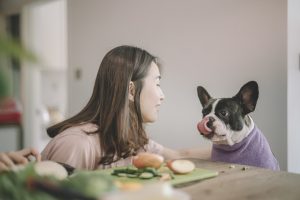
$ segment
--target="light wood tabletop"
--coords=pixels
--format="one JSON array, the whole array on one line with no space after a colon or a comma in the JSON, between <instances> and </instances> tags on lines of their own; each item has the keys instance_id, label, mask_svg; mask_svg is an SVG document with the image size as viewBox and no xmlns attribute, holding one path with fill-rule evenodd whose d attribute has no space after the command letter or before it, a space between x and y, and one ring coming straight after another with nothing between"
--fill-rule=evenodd
<instances>
[{"instance_id":1,"label":"light wood tabletop","mask_svg":"<svg viewBox=\"0 0 300 200\"><path fill-rule=\"evenodd\" d=\"M192 200L245 200L243 199L252 200L261 200L259 199L267 200L271 199L290 200L300 200L300 174L290 173L283 171L273 171L260 168L252 167L241 165L208 161L196 159L189 159L195 163L197 167L212 170L218 171L219 175L213 178L202 180L197 182L189 183L178 186L178 189L184 191L189 194Z\"/></svg>"}]
</instances>

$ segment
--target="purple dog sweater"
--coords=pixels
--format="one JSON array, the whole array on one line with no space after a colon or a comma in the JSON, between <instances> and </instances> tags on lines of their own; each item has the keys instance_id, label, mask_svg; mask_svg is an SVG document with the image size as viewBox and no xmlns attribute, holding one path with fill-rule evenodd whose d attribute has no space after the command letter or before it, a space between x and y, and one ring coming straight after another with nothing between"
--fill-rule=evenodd
<instances>
[{"instance_id":1,"label":"purple dog sweater","mask_svg":"<svg viewBox=\"0 0 300 200\"><path fill-rule=\"evenodd\" d=\"M273 170L280 170L278 163L272 152L268 143L265 137L256 126L254 128L248 136L240 142L235 144L232 146L221 144L214 144L212 150L211 158L213 161L217 161L241 164L266 168Z\"/></svg>"}]
</instances>

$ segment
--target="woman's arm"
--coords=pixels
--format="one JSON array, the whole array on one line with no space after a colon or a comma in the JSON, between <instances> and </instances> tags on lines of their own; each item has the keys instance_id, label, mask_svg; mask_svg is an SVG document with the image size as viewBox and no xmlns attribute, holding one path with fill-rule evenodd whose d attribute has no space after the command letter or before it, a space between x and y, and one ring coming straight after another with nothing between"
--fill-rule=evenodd
<instances>
[{"instance_id":1,"label":"woman's arm","mask_svg":"<svg viewBox=\"0 0 300 200\"><path fill-rule=\"evenodd\" d=\"M194 148L190 148L186 149L175 150L168 148L164 147L162 154L163 157L167 160L172 159L191 158L197 158L207 160L209 160L211 156L211 145L209 145L207 146Z\"/></svg>"}]
</instances>

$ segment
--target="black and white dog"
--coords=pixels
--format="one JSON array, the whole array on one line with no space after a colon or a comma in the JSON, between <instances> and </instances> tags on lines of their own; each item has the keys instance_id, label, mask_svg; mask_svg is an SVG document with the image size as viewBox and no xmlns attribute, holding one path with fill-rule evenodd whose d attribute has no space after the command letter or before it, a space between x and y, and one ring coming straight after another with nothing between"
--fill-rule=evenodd
<instances>
[{"instance_id":1,"label":"black and white dog","mask_svg":"<svg viewBox=\"0 0 300 200\"><path fill-rule=\"evenodd\" d=\"M206 138L210 139L213 144L211 158L214 161L218 161L241 164L260 167L275 170L279 170L279 166L277 161L273 154L267 141L263 134L257 127L252 119L248 114L255 110L256 105L259 94L258 85L256 81L250 81L241 87L240 91L233 98L212 98L204 88L200 86L197 87L198 96L203 108L202 110L203 118L198 124L197 127L200 133Z\"/></svg>"}]
</instances>

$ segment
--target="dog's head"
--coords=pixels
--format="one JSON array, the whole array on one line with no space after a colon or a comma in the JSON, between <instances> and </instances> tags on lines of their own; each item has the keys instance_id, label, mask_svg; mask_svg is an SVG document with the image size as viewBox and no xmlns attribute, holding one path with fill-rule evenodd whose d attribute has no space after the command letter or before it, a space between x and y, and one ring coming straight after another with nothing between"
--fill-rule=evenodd
<instances>
[{"instance_id":1,"label":"dog's head","mask_svg":"<svg viewBox=\"0 0 300 200\"><path fill-rule=\"evenodd\" d=\"M247 115L255 110L256 105L259 94L258 85L256 81L250 81L241 87L238 93L234 96L230 98L212 98L206 90L206 89L201 86L197 87L198 96L203 108L202 110L203 118L197 125L199 132L205 137L211 140L215 144L225 144L232 145L239 142L248 135L254 126L252 119Z\"/></svg>"}]
</instances>

